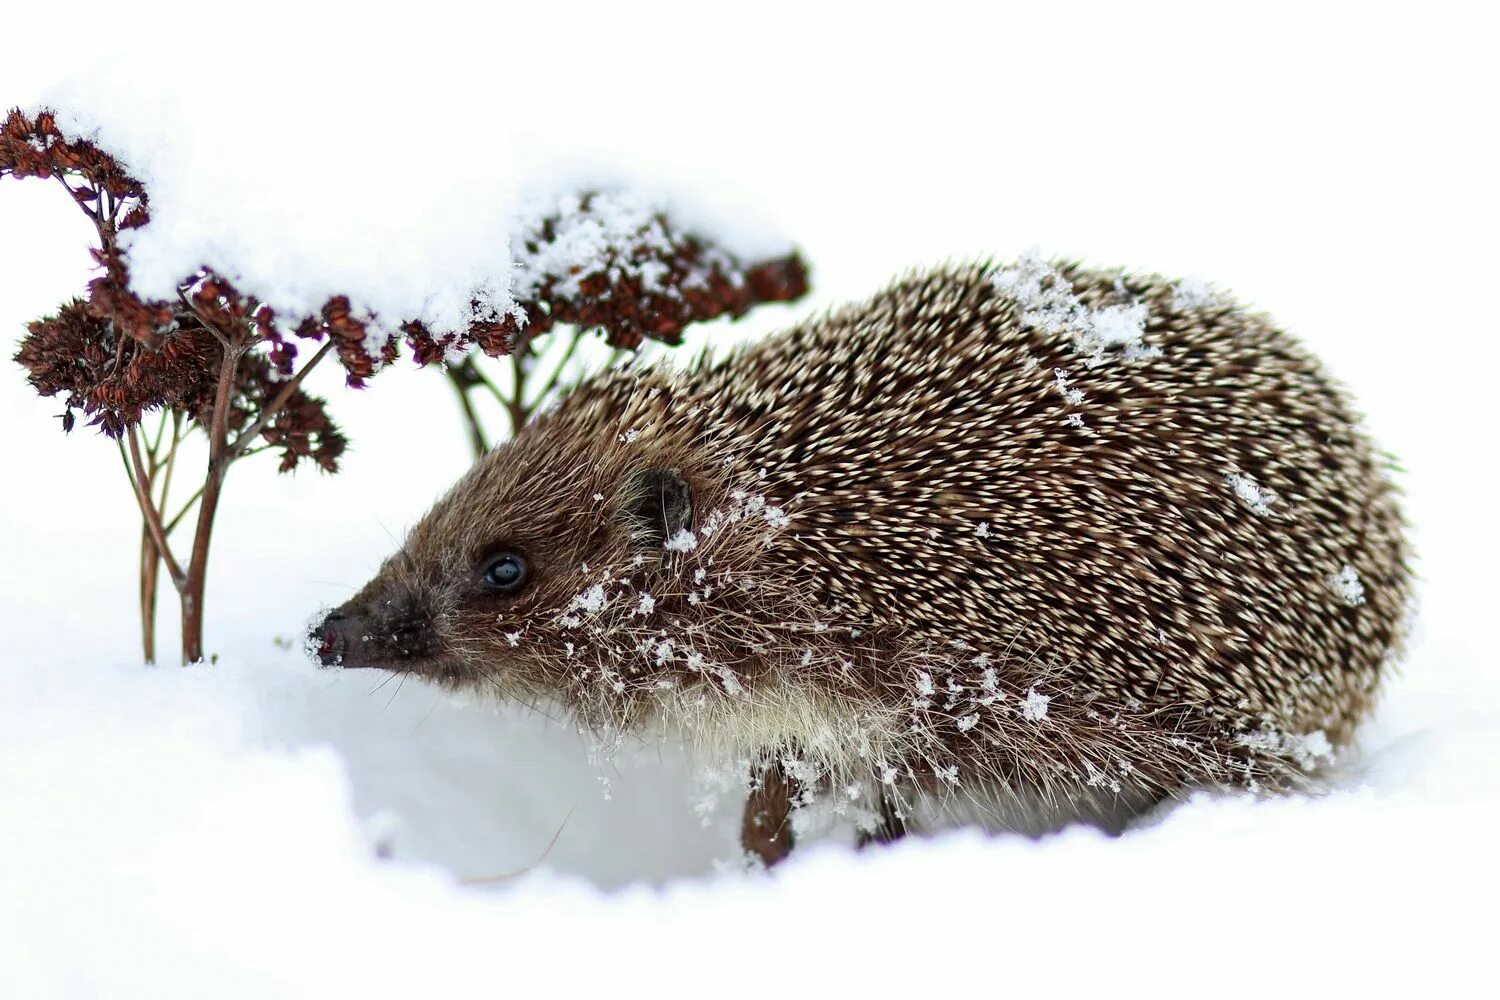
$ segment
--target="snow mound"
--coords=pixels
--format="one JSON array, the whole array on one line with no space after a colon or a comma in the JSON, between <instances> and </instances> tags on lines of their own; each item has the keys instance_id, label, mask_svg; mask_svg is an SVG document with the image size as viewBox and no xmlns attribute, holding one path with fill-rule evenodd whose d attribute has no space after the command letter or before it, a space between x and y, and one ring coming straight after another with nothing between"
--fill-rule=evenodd
<instances>
[{"instance_id":1,"label":"snow mound","mask_svg":"<svg viewBox=\"0 0 1500 1000\"><path fill-rule=\"evenodd\" d=\"M358 733L378 726L363 678L324 673L294 660L147 670L77 663L27 676L7 668L0 717L0 994L17 997L493 996L499 988L550 987L578 994L618 990L626 968L647 976L664 996L694 993L715 982L735 996L747 985L724 971L777 950L778 976L837 983L841 989L930 983L931 961L984 955L989 974L1013 988L1072 990L1115 983L1140 968L1166 990L1174 983L1275 979L1355 989L1458 983L1487 954L1487 923L1433 919L1432 901L1459 879L1476 899L1490 899L1500 880L1491 861L1500 727L1493 722L1409 731L1372 754L1365 773L1327 797L1254 801L1205 797L1115 841L1081 828L1038 842L961 833L852 853L847 847L811 845L774 874L745 873L733 858L732 831L720 830L721 872L612 894L547 862L470 884L432 863L385 861L404 821L441 824L442 816L359 816L351 776L377 769L383 781L433 780L432 761L362 749ZM300 705L308 718L337 721L315 740L297 734ZM444 705L448 729L487 708ZM396 726L390 749L410 740L409 718ZM660 832L694 827L679 813ZM469 739L495 732L467 719ZM471 780L469 794L504 794Z\"/></svg>"}]
</instances>

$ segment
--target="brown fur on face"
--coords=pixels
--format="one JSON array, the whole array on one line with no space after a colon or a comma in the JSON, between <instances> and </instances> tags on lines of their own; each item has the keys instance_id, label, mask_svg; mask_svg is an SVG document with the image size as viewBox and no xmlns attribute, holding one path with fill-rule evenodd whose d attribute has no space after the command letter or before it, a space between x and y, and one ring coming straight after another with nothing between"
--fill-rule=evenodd
<instances>
[{"instance_id":1,"label":"brown fur on face","mask_svg":"<svg viewBox=\"0 0 1500 1000\"><path fill-rule=\"evenodd\" d=\"M1037 323L985 266L916 273L868 301L816 319L694 372L607 373L578 387L553 411L489 454L436 505L372 582L323 627L324 659L402 670L507 698L557 701L598 733L656 727L833 797L872 836L966 806L997 825L1037 831L1077 818L1114 828L1140 809L1195 787L1280 787L1298 782L1325 747L1347 744L1400 644L1411 581L1395 494L1342 391L1292 338L1225 299L1186 299L1166 280L1063 266L1061 274L1088 307L1144 304L1146 352L1090 349ZM478 579L486 558L502 548L523 553L533 576L514 597L488 592Z\"/></svg>"},{"instance_id":2,"label":"brown fur on face","mask_svg":"<svg viewBox=\"0 0 1500 1000\"><path fill-rule=\"evenodd\" d=\"M338 660L347 666L375 666L415 673L455 686L491 685L504 695L554 694L566 671L552 654L520 639L544 629L587 588L588 568L618 565L649 554L659 560L665 539L662 518L676 513L661 502L661 476L684 481L689 475L707 487L707 477L696 471L695 451L683 435L663 435L641 445L627 429L616 432L595 425L618 416L616 395L580 389L564 412L545 415L522 435L489 453L435 505L371 582L335 613L345 637ZM494 594L479 578L489 556L509 550L524 556L528 569L528 584L516 595ZM419 655L403 655L391 648L392 621L405 615L425 634ZM660 393L671 391L667 380L651 381Z\"/></svg>"}]
</instances>

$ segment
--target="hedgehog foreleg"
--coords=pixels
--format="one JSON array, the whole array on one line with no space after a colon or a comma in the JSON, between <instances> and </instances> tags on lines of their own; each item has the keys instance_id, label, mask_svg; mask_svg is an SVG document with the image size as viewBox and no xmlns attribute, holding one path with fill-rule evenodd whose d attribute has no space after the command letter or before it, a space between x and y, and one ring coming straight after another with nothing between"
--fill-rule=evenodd
<instances>
[{"instance_id":1,"label":"hedgehog foreleg","mask_svg":"<svg viewBox=\"0 0 1500 1000\"><path fill-rule=\"evenodd\" d=\"M780 763L773 761L752 774L742 822L741 840L744 851L755 856L768 868L786 858L794 845L794 837L790 816L796 797L796 782L785 771Z\"/></svg>"}]
</instances>

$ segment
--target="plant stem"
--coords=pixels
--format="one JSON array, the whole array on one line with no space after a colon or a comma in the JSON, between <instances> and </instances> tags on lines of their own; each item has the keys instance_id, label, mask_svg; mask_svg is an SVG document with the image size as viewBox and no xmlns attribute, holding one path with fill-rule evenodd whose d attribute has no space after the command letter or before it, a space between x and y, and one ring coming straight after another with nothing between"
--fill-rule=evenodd
<instances>
[{"instance_id":1,"label":"plant stem","mask_svg":"<svg viewBox=\"0 0 1500 1000\"><path fill-rule=\"evenodd\" d=\"M149 526L143 522L142 528L140 566L140 603L142 650L144 663L155 664L155 626L160 562Z\"/></svg>"},{"instance_id":2,"label":"plant stem","mask_svg":"<svg viewBox=\"0 0 1500 1000\"><path fill-rule=\"evenodd\" d=\"M225 444L226 462L236 459L284 406L311 370L327 355L334 345L331 336L306 364L286 382L271 401L263 407L259 416L237 436L232 444ZM235 364L244 350L242 346L234 356ZM225 431L227 435L227 412L225 418ZM216 408L215 417L216 422L219 414ZM232 384L232 369L230 375Z\"/></svg>"},{"instance_id":3,"label":"plant stem","mask_svg":"<svg viewBox=\"0 0 1500 1000\"><path fill-rule=\"evenodd\" d=\"M140 449L134 428L130 428L126 436L130 460L127 471L133 466L134 473L130 478L147 529L162 561L166 566L173 583L180 591L185 584L185 574L174 558L168 546L159 511L155 507L146 491L149 477L141 459Z\"/></svg>"},{"instance_id":4,"label":"plant stem","mask_svg":"<svg viewBox=\"0 0 1500 1000\"><path fill-rule=\"evenodd\" d=\"M575 353L585 331L573 327L569 333L570 338L561 356L540 391L526 406L526 420L528 420L558 386L561 378L569 362Z\"/></svg>"},{"instance_id":5,"label":"plant stem","mask_svg":"<svg viewBox=\"0 0 1500 1000\"><path fill-rule=\"evenodd\" d=\"M179 586L182 620L182 654L184 666L203 660L203 622L206 568L214 521L225 475L235 456L228 439L228 419L237 368L246 347L244 343L231 343L226 339L208 434L209 438L209 455L191 553L183 584ZM277 397L283 401L290 393L285 391ZM265 411L257 423L263 423L269 411Z\"/></svg>"},{"instance_id":6,"label":"plant stem","mask_svg":"<svg viewBox=\"0 0 1500 1000\"><path fill-rule=\"evenodd\" d=\"M165 461L162 463L161 486L156 503L157 510L164 512L167 508L167 503L178 450L181 440L181 414L173 412L172 417L172 436ZM172 528L168 524L164 532L169 535ZM155 469L153 475L157 474Z\"/></svg>"},{"instance_id":7,"label":"plant stem","mask_svg":"<svg viewBox=\"0 0 1500 1000\"><path fill-rule=\"evenodd\" d=\"M155 663L155 627L160 561L148 518L143 515L139 561L139 610L143 661L148 664ZM146 450L150 459L144 490L149 498L154 488L153 480L160 468L153 451L159 440ZM133 493L136 488L136 476L133 472L124 441L116 441Z\"/></svg>"},{"instance_id":8,"label":"plant stem","mask_svg":"<svg viewBox=\"0 0 1500 1000\"><path fill-rule=\"evenodd\" d=\"M147 448L147 453L154 464L162 443L169 420L175 423L175 415L163 409L156 433L152 442ZM157 470L153 469L153 474Z\"/></svg>"},{"instance_id":9,"label":"plant stem","mask_svg":"<svg viewBox=\"0 0 1500 1000\"><path fill-rule=\"evenodd\" d=\"M160 556L148 526L143 522L140 575L141 579L141 615L143 654L146 663L155 663L155 626L158 604ZM177 456L181 442L183 416L179 411L163 411L161 424L149 450L152 479L160 478L160 486L154 506L159 512L166 511ZM164 460L158 460L166 426L170 421L171 437ZM163 526L163 535L169 537L180 515ZM147 496L151 494L155 482L147 484Z\"/></svg>"},{"instance_id":10,"label":"plant stem","mask_svg":"<svg viewBox=\"0 0 1500 1000\"><path fill-rule=\"evenodd\" d=\"M189 498L175 516L165 524L165 533L169 536L177 526L186 516L201 497L204 489L201 485Z\"/></svg>"},{"instance_id":11,"label":"plant stem","mask_svg":"<svg viewBox=\"0 0 1500 1000\"><path fill-rule=\"evenodd\" d=\"M525 387L527 375L525 362L530 352L530 338L522 338L510 356L513 377L512 394L507 398L502 399L505 406L510 425L512 438L524 425L529 415L525 402Z\"/></svg>"},{"instance_id":12,"label":"plant stem","mask_svg":"<svg viewBox=\"0 0 1500 1000\"><path fill-rule=\"evenodd\" d=\"M469 433L471 448L476 461L484 455L488 448L482 426L470 395L470 390L480 383L474 368L473 359L468 357L461 365L447 367L445 372L457 395Z\"/></svg>"}]
</instances>

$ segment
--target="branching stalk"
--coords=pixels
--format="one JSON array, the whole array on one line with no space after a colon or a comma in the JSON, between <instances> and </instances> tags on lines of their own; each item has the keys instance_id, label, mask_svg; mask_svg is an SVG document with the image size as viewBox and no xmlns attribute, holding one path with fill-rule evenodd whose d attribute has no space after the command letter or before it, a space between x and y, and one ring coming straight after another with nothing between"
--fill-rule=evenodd
<instances>
[{"instance_id":1,"label":"branching stalk","mask_svg":"<svg viewBox=\"0 0 1500 1000\"><path fill-rule=\"evenodd\" d=\"M228 419L237 366L247 346L241 343L232 345L224 351L209 427L209 454L189 563L183 583L179 588L182 616L182 661L188 665L203 660L203 622L207 559L222 485L232 458L228 437Z\"/></svg>"},{"instance_id":2,"label":"branching stalk","mask_svg":"<svg viewBox=\"0 0 1500 1000\"><path fill-rule=\"evenodd\" d=\"M226 449L227 461L232 461L242 453L250 442L254 440L285 405L311 370L328 354L334 345L330 337L303 367L284 383L272 401L263 408L259 416L246 428L235 439Z\"/></svg>"},{"instance_id":3,"label":"branching stalk","mask_svg":"<svg viewBox=\"0 0 1500 1000\"><path fill-rule=\"evenodd\" d=\"M133 472L130 478L142 516L160 557L166 566L170 577L180 591L186 582L186 575L173 556L168 546L159 511L155 508L147 491L149 475L143 464L135 431L133 429L125 436L130 458L130 465Z\"/></svg>"}]
</instances>

